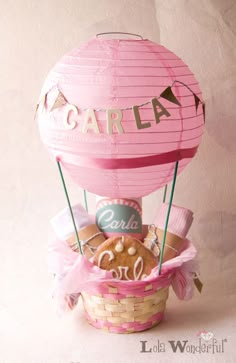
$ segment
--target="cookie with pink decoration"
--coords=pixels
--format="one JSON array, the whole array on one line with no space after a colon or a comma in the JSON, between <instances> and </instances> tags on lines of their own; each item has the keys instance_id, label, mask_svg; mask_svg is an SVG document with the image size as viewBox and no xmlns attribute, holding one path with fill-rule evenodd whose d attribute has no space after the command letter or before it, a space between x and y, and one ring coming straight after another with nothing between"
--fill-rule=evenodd
<instances>
[{"instance_id":1,"label":"cookie with pink decoration","mask_svg":"<svg viewBox=\"0 0 236 363\"><path fill-rule=\"evenodd\" d=\"M136 239L128 236L123 236L121 237L112 237L108 239L100 245L95 254L94 259L94 264L103 269L111 271L114 278L122 280L141 280L150 274L152 270L157 264L158 260L150 250L143 245L143 243Z\"/></svg>"}]
</instances>

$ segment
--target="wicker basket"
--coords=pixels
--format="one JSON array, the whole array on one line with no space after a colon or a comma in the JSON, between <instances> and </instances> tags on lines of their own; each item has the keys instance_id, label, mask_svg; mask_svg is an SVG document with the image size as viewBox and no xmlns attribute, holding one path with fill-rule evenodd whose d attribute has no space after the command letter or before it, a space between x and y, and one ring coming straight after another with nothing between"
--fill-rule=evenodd
<instances>
[{"instance_id":1,"label":"wicker basket","mask_svg":"<svg viewBox=\"0 0 236 363\"><path fill-rule=\"evenodd\" d=\"M168 299L169 286L158 288L154 287L155 284L150 283L143 286L131 294L124 294L123 288L119 292L119 286L108 286L108 293L99 294L93 295L86 292L81 293L83 301L86 318L91 325L97 328L117 333L130 333L148 329L158 324L163 319L167 297Z\"/></svg>"}]
</instances>

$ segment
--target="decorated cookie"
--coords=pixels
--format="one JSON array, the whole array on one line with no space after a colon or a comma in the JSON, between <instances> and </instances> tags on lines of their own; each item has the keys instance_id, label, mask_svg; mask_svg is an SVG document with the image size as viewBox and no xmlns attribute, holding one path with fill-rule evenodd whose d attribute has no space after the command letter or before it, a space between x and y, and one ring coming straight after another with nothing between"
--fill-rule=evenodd
<instances>
[{"instance_id":1,"label":"decorated cookie","mask_svg":"<svg viewBox=\"0 0 236 363\"><path fill-rule=\"evenodd\" d=\"M108 239L103 243L99 247L96 252L94 258L94 264L103 269L111 271L113 275L113 277L122 280L140 280L144 278L151 273L151 271L157 264L157 259L152 252L143 245L140 241L130 237L112 237Z\"/></svg>"}]
</instances>

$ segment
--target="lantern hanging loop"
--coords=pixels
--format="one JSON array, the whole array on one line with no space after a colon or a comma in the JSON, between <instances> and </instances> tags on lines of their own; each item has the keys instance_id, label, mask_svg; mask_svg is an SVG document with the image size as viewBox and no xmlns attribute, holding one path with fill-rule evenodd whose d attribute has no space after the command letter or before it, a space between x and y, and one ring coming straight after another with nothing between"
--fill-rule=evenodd
<instances>
[{"instance_id":1,"label":"lantern hanging loop","mask_svg":"<svg viewBox=\"0 0 236 363\"><path fill-rule=\"evenodd\" d=\"M142 40L143 40L143 37L140 35L134 33L124 32L104 32L102 33L98 33L96 34L96 38L98 38L100 36L110 34L118 34L129 35L133 36L138 37Z\"/></svg>"}]
</instances>

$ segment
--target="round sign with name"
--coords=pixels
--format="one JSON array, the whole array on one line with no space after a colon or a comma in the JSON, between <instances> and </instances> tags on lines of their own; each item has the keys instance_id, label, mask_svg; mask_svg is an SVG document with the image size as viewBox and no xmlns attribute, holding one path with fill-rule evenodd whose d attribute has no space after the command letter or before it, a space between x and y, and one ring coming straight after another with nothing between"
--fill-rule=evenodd
<instances>
[{"instance_id":1,"label":"round sign with name","mask_svg":"<svg viewBox=\"0 0 236 363\"><path fill-rule=\"evenodd\" d=\"M141 199L121 199L98 198L97 202L96 211L96 222L101 231L103 232L106 237L130 235L138 239L142 239L142 214Z\"/></svg>"}]
</instances>

